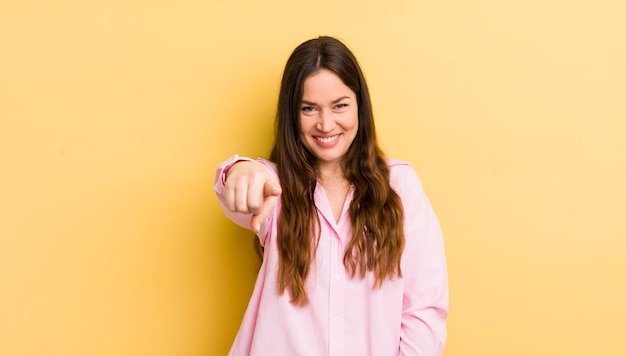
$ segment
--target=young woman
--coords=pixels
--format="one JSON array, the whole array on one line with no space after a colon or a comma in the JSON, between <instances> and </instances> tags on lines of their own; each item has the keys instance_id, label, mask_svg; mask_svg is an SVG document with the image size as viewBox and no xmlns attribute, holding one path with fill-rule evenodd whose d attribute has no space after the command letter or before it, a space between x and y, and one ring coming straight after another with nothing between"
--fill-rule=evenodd
<instances>
[{"instance_id":1,"label":"young woman","mask_svg":"<svg viewBox=\"0 0 626 356\"><path fill-rule=\"evenodd\" d=\"M357 356L414 355L441 355L445 340L448 305L447 271L440 226L417 176L408 163L385 158L377 143L369 93L363 74L354 56L346 46L332 37L321 37L304 42L294 50L285 67L279 97L275 128L275 143L269 160L243 158L235 155L218 167L214 189L225 212L236 223L255 232L264 248L263 260L253 294L229 355L291 356L296 355L353 355Z\"/></svg>"}]
</instances>

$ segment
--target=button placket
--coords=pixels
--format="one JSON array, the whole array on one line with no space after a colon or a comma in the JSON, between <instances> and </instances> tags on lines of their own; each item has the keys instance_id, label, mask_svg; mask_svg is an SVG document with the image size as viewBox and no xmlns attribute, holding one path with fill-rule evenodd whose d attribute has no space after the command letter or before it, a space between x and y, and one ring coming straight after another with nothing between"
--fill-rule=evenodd
<instances>
[{"instance_id":1,"label":"button placket","mask_svg":"<svg viewBox=\"0 0 626 356\"><path fill-rule=\"evenodd\" d=\"M329 355L343 355L344 322L345 300L345 285L342 279L343 271L342 255L343 253L342 242L336 232L332 232L334 236L331 240L330 273L329 294L329 333Z\"/></svg>"}]
</instances>

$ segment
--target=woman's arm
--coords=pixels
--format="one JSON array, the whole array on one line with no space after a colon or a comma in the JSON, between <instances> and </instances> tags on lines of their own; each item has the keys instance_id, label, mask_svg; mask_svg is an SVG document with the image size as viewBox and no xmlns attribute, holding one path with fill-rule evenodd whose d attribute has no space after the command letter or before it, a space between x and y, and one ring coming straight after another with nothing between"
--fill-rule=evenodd
<instances>
[{"instance_id":1,"label":"woman's arm","mask_svg":"<svg viewBox=\"0 0 626 356\"><path fill-rule=\"evenodd\" d=\"M405 212L405 235L406 241L403 256L402 268L404 283L403 309L399 355L439 356L443 351L446 338L446 321L448 313L448 283L446 261L442 235L439 223L425 194L422 189L421 183L414 170L409 165L402 167L396 167L398 174L394 185L398 186L397 191L402 198Z\"/></svg>"}]
</instances>

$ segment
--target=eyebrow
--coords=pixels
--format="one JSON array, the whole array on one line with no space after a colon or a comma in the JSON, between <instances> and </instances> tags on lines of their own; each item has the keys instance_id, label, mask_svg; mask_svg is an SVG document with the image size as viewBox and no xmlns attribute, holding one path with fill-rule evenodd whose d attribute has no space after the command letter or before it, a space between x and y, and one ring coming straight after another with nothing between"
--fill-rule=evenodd
<instances>
[{"instance_id":1,"label":"eyebrow","mask_svg":"<svg viewBox=\"0 0 626 356\"><path fill-rule=\"evenodd\" d=\"M343 96L341 97L336 99L332 101L332 104L335 104L345 99L350 99L350 97L348 96ZM316 103L304 100L301 101L302 104L311 105L316 105Z\"/></svg>"}]
</instances>

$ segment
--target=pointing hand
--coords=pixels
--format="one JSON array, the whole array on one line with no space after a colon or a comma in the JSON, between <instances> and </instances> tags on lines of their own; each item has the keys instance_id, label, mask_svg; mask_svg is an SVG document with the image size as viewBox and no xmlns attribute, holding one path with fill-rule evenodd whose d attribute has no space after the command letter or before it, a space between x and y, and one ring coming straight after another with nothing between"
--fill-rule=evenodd
<instances>
[{"instance_id":1,"label":"pointing hand","mask_svg":"<svg viewBox=\"0 0 626 356\"><path fill-rule=\"evenodd\" d=\"M268 217L276 203L276 199L282 192L277 180L262 164L254 161L241 161L232 166L227 172L224 193L225 204L226 208L233 212L252 214L250 228L256 233L258 233L260 226Z\"/></svg>"}]
</instances>

